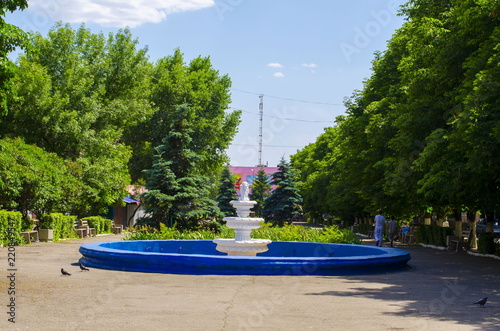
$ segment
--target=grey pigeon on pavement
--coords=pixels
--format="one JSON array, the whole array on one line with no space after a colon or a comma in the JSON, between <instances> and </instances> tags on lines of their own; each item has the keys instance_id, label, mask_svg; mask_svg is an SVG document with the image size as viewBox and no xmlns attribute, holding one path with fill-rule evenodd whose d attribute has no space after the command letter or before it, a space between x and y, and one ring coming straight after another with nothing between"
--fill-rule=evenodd
<instances>
[{"instance_id":1,"label":"grey pigeon on pavement","mask_svg":"<svg viewBox=\"0 0 500 331\"><path fill-rule=\"evenodd\" d=\"M62 267L61 270L62 275L67 276L65 275L70 276L71 276L71 274L63 269Z\"/></svg>"},{"instance_id":2,"label":"grey pigeon on pavement","mask_svg":"<svg viewBox=\"0 0 500 331\"><path fill-rule=\"evenodd\" d=\"M474 303L474 304L478 304L482 307L484 307L485 303L486 303L488 298L486 297L485 297L480 300Z\"/></svg>"},{"instance_id":3,"label":"grey pigeon on pavement","mask_svg":"<svg viewBox=\"0 0 500 331\"><path fill-rule=\"evenodd\" d=\"M82 263L79 263L79 264L81 271L89 271L89 269L85 267Z\"/></svg>"}]
</instances>

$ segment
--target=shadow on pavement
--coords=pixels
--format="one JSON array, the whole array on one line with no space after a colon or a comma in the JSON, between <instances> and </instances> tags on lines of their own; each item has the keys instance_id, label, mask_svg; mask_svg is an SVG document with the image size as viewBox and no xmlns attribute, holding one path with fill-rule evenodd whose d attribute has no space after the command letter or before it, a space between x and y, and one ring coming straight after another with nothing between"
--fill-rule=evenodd
<instances>
[{"instance_id":1,"label":"shadow on pavement","mask_svg":"<svg viewBox=\"0 0 500 331\"><path fill-rule=\"evenodd\" d=\"M474 256L464 253L455 253L413 245L400 245L396 247L410 252L412 258L408 263L410 268L406 271L394 273L354 276L347 277L354 285L347 291L327 291L308 294L343 297L350 297L357 296L380 300L396 301L406 309L386 313L387 315L404 317L408 316L419 317L426 317L446 321L453 321L459 324L466 324L482 330L500 330L500 261L491 258ZM488 300L484 308L472 303L486 296ZM362 287L363 283L373 283L384 284L376 288L370 288ZM360 287L355 287L355 283L359 283Z\"/></svg>"}]
</instances>

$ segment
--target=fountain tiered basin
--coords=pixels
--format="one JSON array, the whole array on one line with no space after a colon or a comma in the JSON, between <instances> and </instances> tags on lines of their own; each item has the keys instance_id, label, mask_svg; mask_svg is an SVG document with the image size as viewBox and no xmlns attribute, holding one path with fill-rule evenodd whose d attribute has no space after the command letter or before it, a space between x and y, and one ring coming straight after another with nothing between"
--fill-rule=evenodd
<instances>
[{"instance_id":1,"label":"fountain tiered basin","mask_svg":"<svg viewBox=\"0 0 500 331\"><path fill-rule=\"evenodd\" d=\"M251 230L261 227L261 223L265 219L246 217L250 214L250 210L256 203L243 196L243 198L239 200L231 201L231 203L236 209L238 217L226 217L223 219L226 223L227 227L234 229L235 233L235 239L215 239L213 242L217 244L216 249L229 255L240 256L256 256L256 254L266 252L271 241L267 239L250 239Z\"/></svg>"}]
</instances>

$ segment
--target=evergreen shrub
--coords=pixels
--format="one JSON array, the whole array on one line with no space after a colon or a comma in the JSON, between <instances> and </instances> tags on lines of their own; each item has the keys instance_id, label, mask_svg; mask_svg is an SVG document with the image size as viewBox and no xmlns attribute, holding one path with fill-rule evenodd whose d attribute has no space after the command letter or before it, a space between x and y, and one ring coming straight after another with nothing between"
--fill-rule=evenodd
<instances>
[{"instance_id":1,"label":"evergreen shrub","mask_svg":"<svg viewBox=\"0 0 500 331\"><path fill-rule=\"evenodd\" d=\"M494 233L486 232L484 232L479 235L478 244L478 252L482 254L495 254L497 249L497 246L494 241L495 237Z\"/></svg>"}]
</instances>

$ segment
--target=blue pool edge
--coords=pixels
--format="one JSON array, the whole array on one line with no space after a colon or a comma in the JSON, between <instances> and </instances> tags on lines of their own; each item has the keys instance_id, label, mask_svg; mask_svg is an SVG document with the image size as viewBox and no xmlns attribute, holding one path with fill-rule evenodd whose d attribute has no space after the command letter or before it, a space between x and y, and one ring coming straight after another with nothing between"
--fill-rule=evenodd
<instances>
[{"instance_id":1,"label":"blue pool edge","mask_svg":"<svg viewBox=\"0 0 500 331\"><path fill-rule=\"evenodd\" d=\"M295 276L306 275L328 275L332 276L370 274L402 271L407 269L407 263L411 258L410 254L403 250L394 248L358 245L276 241L269 245L269 251L255 256L228 256L215 250L215 244L209 240L146 240L144 241L114 241L83 244L79 250L82 255L80 262L88 267L122 271L202 275L291 275ZM295 254L308 256L290 256Z\"/></svg>"}]
</instances>

